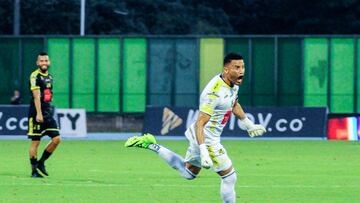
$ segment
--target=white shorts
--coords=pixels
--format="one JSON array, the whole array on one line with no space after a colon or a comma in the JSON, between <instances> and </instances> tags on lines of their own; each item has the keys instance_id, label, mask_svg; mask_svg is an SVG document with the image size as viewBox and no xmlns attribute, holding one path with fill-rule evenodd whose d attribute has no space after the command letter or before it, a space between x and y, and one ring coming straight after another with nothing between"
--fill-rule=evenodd
<instances>
[{"instance_id":1,"label":"white shorts","mask_svg":"<svg viewBox=\"0 0 360 203\"><path fill-rule=\"evenodd\" d=\"M223 147L221 143L214 143L210 144L206 143L209 152L210 158L211 158L213 162L213 166L211 168L213 171L218 172L223 171L227 169L232 166L232 162L228 156L226 151L224 147ZM186 136L189 141L189 146L187 150L185 158L185 162L191 163L190 164L198 167L201 168L201 163L199 146L193 138L192 134L189 129L188 131L187 129Z\"/></svg>"}]
</instances>

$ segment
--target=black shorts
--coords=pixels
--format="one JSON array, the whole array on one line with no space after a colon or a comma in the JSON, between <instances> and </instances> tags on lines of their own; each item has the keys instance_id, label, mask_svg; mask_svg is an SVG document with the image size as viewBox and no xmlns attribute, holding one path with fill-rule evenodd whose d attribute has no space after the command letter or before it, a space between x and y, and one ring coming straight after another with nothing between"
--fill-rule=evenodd
<instances>
[{"instance_id":1,"label":"black shorts","mask_svg":"<svg viewBox=\"0 0 360 203\"><path fill-rule=\"evenodd\" d=\"M59 129L56 122L53 117L44 119L44 122L42 123L37 122L36 120L36 116L30 116L28 119L28 138L34 140L40 140L42 136L46 135L50 137L51 138L53 138L60 135L59 133Z\"/></svg>"}]
</instances>

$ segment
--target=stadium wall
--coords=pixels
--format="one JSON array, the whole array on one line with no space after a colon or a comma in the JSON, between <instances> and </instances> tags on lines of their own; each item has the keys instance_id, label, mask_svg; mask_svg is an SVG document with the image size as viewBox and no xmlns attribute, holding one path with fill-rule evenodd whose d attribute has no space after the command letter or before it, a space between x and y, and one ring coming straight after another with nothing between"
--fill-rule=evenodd
<instances>
[{"instance_id":1,"label":"stadium wall","mask_svg":"<svg viewBox=\"0 0 360 203\"><path fill-rule=\"evenodd\" d=\"M359 45L359 36L334 36L330 35L320 36L294 36L272 35L268 36L251 35L247 36L215 36L211 37L191 36L91 36L84 37L70 36L26 36L18 37L4 36L0 37L0 70L2 74L0 89L0 104L8 104L13 90L20 88L24 103L28 103L30 95L28 88L28 77L35 67L36 54L44 49L48 51L52 61L51 71L55 78L54 92L55 96L54 104L60 108L85 108L87 112L110 113L144 113L146 105L186 107L197 105L199 93L211 77L221 71L223 55L230 52L239 52L244 55L247 69L247 76L239 91L241 103L246 106L283 107L292 106L315 107L328 107L331 113L359 113L360 97L358 62L360 58Z\"/></svg>"}]
</instances>

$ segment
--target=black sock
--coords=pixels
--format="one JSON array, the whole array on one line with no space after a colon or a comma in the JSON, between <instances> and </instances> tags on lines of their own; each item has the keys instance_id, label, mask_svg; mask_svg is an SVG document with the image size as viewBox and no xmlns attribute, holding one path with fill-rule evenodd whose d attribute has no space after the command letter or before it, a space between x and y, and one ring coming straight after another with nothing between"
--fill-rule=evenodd
<instances>
[{"instance_id":1,"label":"black sock","mask_svg":"<svg viewBox=\"0 0 360 203\"><path fill-rule=\"evenodd\" d=\"M40 162L44 162L50 157L52 153L45 150L44 151L39 161Z\"/></svg>"},{"instance_id":2,"label":"black sock","mask_svg":"<svg viewBox=\"0 0 360 203\"><path fill-rule=\"evenodd\" d=\"M31 158L30 159L31 166L32 168L32 172L36 171L38 160L37 162L37 158L33 157Z\"/></svg>"}]
</instances>

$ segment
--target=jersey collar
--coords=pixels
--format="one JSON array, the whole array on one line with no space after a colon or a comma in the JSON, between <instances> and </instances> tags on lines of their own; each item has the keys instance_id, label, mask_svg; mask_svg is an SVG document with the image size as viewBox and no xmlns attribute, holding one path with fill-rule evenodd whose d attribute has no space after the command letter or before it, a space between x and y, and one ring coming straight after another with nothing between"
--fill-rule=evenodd
<instances>
[{"instance_id":1,"label":"jersey collar","mask_svg":"<svg viewBox=\"0 0 360 203\"><path fill-rule=\"evenodd\" d=\"M234 88L235 86L235 85L231 87L232 86L230 86L225 82L223 78L222 74L223 73L219 74L219 76L221 79L221 80L225 85L227 87L230 89Z\"/></svg>"},{"instance_id":2,"label":"jersey collar","mask_svg":"<svg viewBox=\"0 0 360 203\"><path fill-rule=\"evenodd\" d=\"M38 73L43 76L48 76L48 72L46 73L41 73L43 72L39 69L38 68Z\"/></svg>"}]
</instances>

